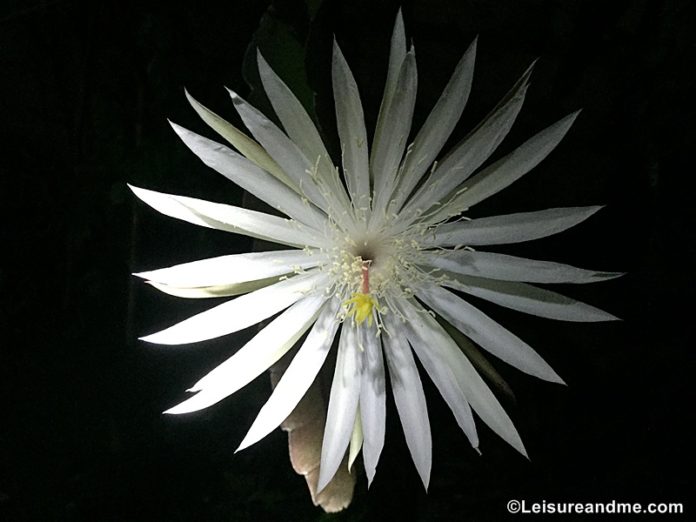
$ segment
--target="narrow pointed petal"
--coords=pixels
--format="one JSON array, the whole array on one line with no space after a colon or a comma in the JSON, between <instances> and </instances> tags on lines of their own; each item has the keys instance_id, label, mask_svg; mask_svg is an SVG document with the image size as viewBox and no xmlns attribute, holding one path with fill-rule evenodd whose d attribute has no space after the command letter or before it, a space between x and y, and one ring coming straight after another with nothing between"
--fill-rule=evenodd
<instances>
[{"instance_id":1,"label":"narrow pointed petal","mask_svg":"<svg viewBox=\"0 0 696 522\"><path fill-rule=\"evenodd\" d=\"M469 440L473 448L478 449L479 441L469 401L460 385L448 358L445 346L437 344L441 339L437 336L432 336L429 329L422 329L415 323L411 323L412 317L420 315L415 309L413 305L403 302L400 309L401 314L406 318L406 323L397 323L396 328L404 332L406 337L424 368L454 415L458 424Z\"/></svg>"},{"instance_id":2,"label":"narrow pointed petal","mask_svg":"<svg viewBox=\"0 0 696 522\"><path fill-rule=\"evenodd\" d=\"M559 263L529 259L504 254L466 250L462 249L451 251L434 251L424 254L424 265L459 274L500 280L537 283L570 283L579 284L599 282L621 276L623 273L594 271L579 268Z\"/></svg>"},{"instance_id":3,"label":"narrow pointed petal","mask_svg":"<svg viewBox=\"0 0 696 522\"><path fill-rule=\"evenodd\" d=\"M256 324L295 303L310 292L322 290L327 280L323 273L311 272L304 275L299 275L229 301L194 316L159 332L141 338L141 340L157 344L175 345L191 343L211 339L232 333Z\"/></svg>"},{"instance_id":4,"label":"narrow pointed petal","mask_svg":"<svg viewBox=\"0 0 696 522\"><path fill-rule=\"evenodd\" d=\"M192 299L230 297L255 291L273 284L279 282L282 276L276 276L263 279L228 285L224 285L200 287L182 287L162 284L150 281L145 282L158 290L171 296Z\"/></svg>"},{"instance_id":5,"label":"narrow pointed petal","mask_svg":"<svg viewBox=\"0 0 696 522\"><path fill-rule=\"evenodd\" d=\"M436 316L436 320L457 345L462 352L472 364L476 370L484 379L498 397L505 397L509 404L515 404L517 401L516 397L510 386L486 357L483 353L482 349L476 345L457 328L440 316Z\"/></svg>"},{"instance_id":6,"label":"narrow pointed petal","mask_svg":"<svg viewBox=\"0 0 696 522\"><path fill-rule=\"evenodd\" d=\"M136 196L156 210L165 215L204 227L240 234L273 242L302 248L306 246L318 247L326 245L326 241L315 231L311 231L300 223L264 213L233 206L148 190L129 185Z\"/></svg>"},{"instance_id":7,"label":"narrow pointed petal","mask_svg":"<svg viewBox=\"0 0 696 522\"><path fill-rule=\"evenodd\" d=\"M389 199L399 166L405 150L411 127L417 88L417 76L415 54L413 50L405 56L394 92L386 104L383 102L376 128L371 151L370 162L371 175L374 180L373 197L373 206L378 223L382 219Z\"/></svg>"},{"instance_id":8,"label":"narrow pointed petal","mask_svg":"<svg viewBox=\"0 0 696 522\"><path fill-rule=\"evenodd\" d=\"M397 198L396 208L400 208L405 200L442 149L458 121L467 103L472 83L477 43L475 39L458 63L448 83L438 101L430 113L425 123L418 133L406 157L404 166L400 177Z\"/></svg>"},{"instance_id":9,"label":"narrow pointed petal","mask_svg":"<svg viewBox=\"0 0 696 522\"><path fill-rule=\"evenodd\" d=\"M314 206L307 204L300 195L283 183L239 154L226 147L175 124L171 123L172 127L182 140L206 165L215 170L258 198L291 217L316 229L321 230L326 222L326 216Z\"/></svg>"},{"instance_id":10,"label":"narrow pointed petal","mask_svg":"<svg viewBox=\"0 0 696 522\"><path fill-rule=\"evenodd\" d=\"M317 488L318 492L323 490L335 474L346 452L353 430L359 399L361 379L363 364L363 352L359 350L356 326L348 321L343 324L341 332L335 370L331 388L329 403L322 447L320 471Z\"/></svg>"},{"instance_id":11,"label":"narrow pointed petal","mask_svg":"<svg viewBox=\"0 0 696 522\"><path fill-rule=\"evenodd\" d=\"M349 445L348 466L349 473L351 471L354 463L362 448L364 438L361 421L360 407L358 407L356 414L354 426Z\"/></svg>"},{"instance_id":12,"label":"narrow pointed petal","mask_svg":"<svg viewBox=\"0 0 696 522\"><path fill-rule=\"evenodd\" d=\"M356 207L369 207L370 190L368 149L367 136L362 105L356 82L350 69L334 39L332 63L332 78L338 133L341 141L344 175L353 202Z\"/></svg>"},{"instance_id":13,"label":"narrow pointed petal","mask_svg":"<svg viewBox=\"0 0 696 522\"><path fill-rule=\"evenodd\" d=\"M257 252L223 256L185 263L166 268L133 274L149 281L167 285L190 288L212 286L231 285L281 275L313 267L327 260L327 256L316 251L312 252L301 250L278 250L280 251Z\"/></svg>"},{"instance_id":14,"label":"narrow pointed petal","mask_svg":"<svg viewBox=\"0 0 696 522\"><path fill-rule=\"evenodd\" d=\"M484 163L497 148L509 132L521 109L527 92L528 83L518 81L516 91L509 98L490 114L442 160L427 181L407 204L404 210L407 214L415 214L417 210L425 211L438 202L442 200L462 183L479 167Z\"/></svg>"},{"instance_id":15,"label":"narrow pointed petal","mask_svg":"<svg viewBox=\"0 0 696 522\"><path fill-rule=\"evenodd\" d=\"M342 206L346 208L349 202L343 185L340 180L315 124L305 109L289 88L272 69L261 54L257 51L257 60L262 83L275 112L291 140L295 143L316 170L316 175Z\"/></svg>"},{"instance_id":16,"label":"narrow pointed petal","mask_svg":"<svg viewBox=\"0 0 696 522\"><path fill-rule=\"evenodd\" d=\"M412 75L411 81L418 82L415 73L415 56L412 50L410 59L408 58L404 24L401 9L399 9L396 17L390 44L390 52L386 80L372 143L370 162L370 176L373 186L373 207L375 203L374 195L384 193L383 187L385 182L389 181L392 175L396 173L385 173L384 169L383 152L379 153L380 159L376 153L378 142L383 142L381 146L386 152L386 140L393 140L392 148L397 150L399 143L395 140L404 139L401 155L402 155L410 128L411 121L409 116L408 126L405 137L401 138L403 131L399 134L391 135L385 128L389 126L393 127L397 123L403 128L405 121L398 122L394 117L395 113L394 108L400 106L407 108L407 103L412 97L415 102L415 84L412 93L404 92L405 83ZM388 194L383 196L384 201L380 201L379 205L385 205ZM405 61L411 61L412 65L406 66ZM380 208L380 212L384 212L384 208ZM395 158L390 157L390 163ZM397 161L401 160L400 155ZM408 71L412 69L412 74Z\"/></svg>"},{"instance_id":17,"label":"narrow pointed petal","mask_svg":"<svg viewBox=\"0 0 696 522\"><path fill-rule=\"evenodd\" d=\"M350 222L345 215L349 205L345 191L341 185L334 168L330 163L310 159L288 136L263 114L244 100L233 91L229 91L233 102L241 118L257 140L261 143L275 161L282 166L289 177L299 188L302 195L309 201L332 216L342 228L350 227Z\"/></svg>"},{"instance_id":18,"label":"narrow pointed petal","mask_svg":"<svg viewBox=\"0 0 696 522\"><path fill-rule=\"evenodd\" d=\"M509 154L483 170L465 184L465 189L457 203L461 211L471 207L505 188L534 168L557 146L567 133L577 117L580 111L576 111L541 131Z\"/></svg>"},{"instance_id":19,"label":"narrow pointed petal","mask_svg":"<svg viewBox=\"0 0 696 522\"><path fill-rule=\"evenodd\" d=\"M417 290L416 296L443 318L483 348L509 364L524 372L548 381L562 384L563 381L541 356L523 341L484 314L479 310L454 294L436 285L425 285Z\"/></svg>"},{"instance_id":20,"label":"narrow pointed petal","mask_svg":"<svg viewBox=\"0 0 696 522\"><path fill-rule=\"evenodd\" d=\"M411 343L422 362L422 354L426 352L433 352L427 356L440 359L442 365L450 369L460 389L476 413L491 429L523 455L528 456L517 431L509 417L491 391L468 360L454 342L439 324L424 309L406 301L402 301L402 312L407 320L404 324L407 334L417 340L416 344Z\"/></svg>"},{"instance_id":21,"label":"narrow pointed petal","mask_svg":"<svg viewBox=\"0 0 696 522\"><path fill-rule=\"evenodd\" d=\"M384 444L386 409L384 364L381 341L377 334L376 328L368 328L362 327L360 333L363 340L365 365L363 370L359 404L363 437L363 457L369 488L374 477L381 452Z\"/></svg>"},{"instance_id":22,"label":"narrow pointed petal","mask_svg":"<svg viewBox=\"0 0 696 522\"><path fill-rule=\"evenodd\" d=\"M397 82L403 61L405 58L407 49L406 44L405 30L402 12L399 8L396 18L390 42L390 51L387 74L382 102L383 107L389 100L396 88Z\"/></svg>"},{"instance_id":23,"label":"narrow pointed petal","mask_svg":"<svg viewBox=\"0 0 696 522\"><path fill-rule=\"evenodd\" d=\"M245 437L236 451L239 451L259 441L280 425L293 411L314 381L325 360L333 342L339 323L336 316L340 302L335 298L325 304L318 318L299 351L290 364L275 388L272 395L260 411Z\"/></svg>"},{"instance_id":24,"label":"narrow pointed petal","mask_svg":"<svg viewBox=\"0 0 696 522\"><path fill-rule=\"evenodd\" d=\"M215 113L194 99L186 89L185 92L186 96L189 102L200 117L207 124L221 136L225 139L243 155L251 161L297 191L297 187L279 166L259 144L244 133Z\"/></svg>"},{"instance_id":25,"label":"narrow pointed petal","mask_svg":"<svg viewBox=\"0 0 696 522\"><path fill-rule=\"evenodd\" d=\"M260 375L283 356L297 341L315 320L319 310L325 299L323 296L312 296L304 299L296 303L270 323L245 345L231 357L208 374L189 391L198 391L197 394L165 412L169 414L183 414L207 408L234 393Z\"/></svg>"},{"instance_id":26,"label":"narrow pointed petal","mask_svg":"<svg viewBox=\"0 0 696 522\"><path fill-rule=\"evenodd\" d=\"M601 206L588 206L586 207L573 207L555 208L532 212L519 213L482 218L462 222L446 223L436 228L431 237L427 235L423 238L426 245L449 247L468 245L472 246L483 245L511 244L538 239L559 233L581 223L602 208Z\"/></svg>"},{"instance_id":27,"label":"narrow pointed petal","mask_svg":"<svg viewBox=\"0 0 696 522\"><path fill-rule=\"evenodd\" d=\"M454 274L450 274L452 279L442 284L456 289L502 306L533 315L551 319L578 322L596 322L618 320L616 316L595 307L551 291L523 283L492 280Z\"/></svg>"},{"instance_id":28,"label":"narrow pointed petal","mask_svg":"<svg viewBox=\"0 0 696 522\"><path fill-rule=\"evenodd\" d=\"M277 116L290 139L295 143L312 164L319 158L330 161L328 153L314 123L300 102L288 87L272 69L261 54L257 51L257 59L260 77L265 91Z\"/></svg>"},{"instance_id":29,"label":"narrow pointed petal","mask_svg":"<svg viewBox=\"0 0 696 522\"><path fill-rule=\"evenodd\" d=\"M392 391L409 450L418 473L426 490L428 488L432 464L432 442L426 402L422 385L414 359L407 341L400 331L399 324L390 317L385 317L385 323L387 334L383 334L384 351L389 369L390 378Z\"/></svg>"}]
</instances>

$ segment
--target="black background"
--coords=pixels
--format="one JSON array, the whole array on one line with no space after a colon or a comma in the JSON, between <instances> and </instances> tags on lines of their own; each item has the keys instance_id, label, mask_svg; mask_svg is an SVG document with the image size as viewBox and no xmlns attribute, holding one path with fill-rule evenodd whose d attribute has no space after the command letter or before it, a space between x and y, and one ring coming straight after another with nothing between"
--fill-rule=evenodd
<instances>
[{"instance_id":1,"label":"black background","mask_svg":"<svg viewBox=\"0 0 696 522\"><path fill-rule=\"evenodd\" d=\"M132 280L130 272L251 248L249 240L172 221L136 202L125 182L167 192L241 204L242 192L202 165L176 138L165 118L213 137L186 103L182 87L225 116L237 122L223 86L249 93L241 72L245 51L269 3L248 1L202 2L167 6L130 2L3 2L0 12L0 185L3 198L0 261L2 426L0 430L0 519L9 520L143 521L148 520L316 520L330 518L311 505L302 477L295 476L287 460L286 435L278 431L239 455L232 454L270 390L265 376L210 410L177 418L159 414L185 396L184 390L249 337L250 332L197 345L174 347L147 346L134 340L211 305L171 299ZM422 491L390 401L386 448L370 491L361 476L352 506L339 520L502 520L507 500L684 502L685 520L694 518L693 438L694 258L693 168L696 19L692 1L413 0L402 3L408 35L415 43L420 71L416 123L422 123L459 57L478 33L479 48L473 92L455 137L461 138L501 97L533 58L540 57L521 117L501 149L503 154L540 129L581 106L585 110L559 148L524 180L476 208L472 215L602 203L608 207L581 226L559 236L509 249L514 253L629 273L617 281L560 290L617 314L623 322L585 325L536 319L476 303L535 347L569 383L567 388L544 383L495 363L516 392L516 403L506 402L531 455L528 463L482 425L482 457L473 452L431 384L427 385L435 458L429 494ZM335 33L359 82L370 128L378 108L396 2L324 0L310 28L302 2L278 1L270 14L308 41L307 69L325 134L333 136L329 87L330 36Z\"/></svg>"}]
</instances>

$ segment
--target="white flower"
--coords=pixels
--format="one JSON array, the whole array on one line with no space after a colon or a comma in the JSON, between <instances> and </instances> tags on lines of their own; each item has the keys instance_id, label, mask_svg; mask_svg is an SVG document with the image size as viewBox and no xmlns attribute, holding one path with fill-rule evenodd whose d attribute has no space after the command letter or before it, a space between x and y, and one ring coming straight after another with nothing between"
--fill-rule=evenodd
<instances>
[{"instance_id":1,"label":"white flower","mask_svg":"<svg viewBox=\"0 0 696 522\"><path fill-rule=\"evenodd\" d=\"M545 129L496 162L480 168L508 133L525 99L531 66L487 118L450 152L435 162L462 112L470 90L476 46L474 41L457 66L447 87L412 143L408 145L417 84L415 54L407 49L400 15L394 30L384 95L369 155L362 108L356 83L339 49L334 45L332 73L337 123L342 149L342 172L335 167L311 119L289 89L259 54L258 65L262 82L283 130L231 91L233 103L255 141L188 96L191 103L202 119L232 144L237 152L172 123L184 143L206 164L289 217L288 219L236 207L132 187L136 195L161 213L192 223L288 245L286 250L223 256L137 274L165 293L192 298L241 295L143 339L158 344L194 343L237 332L279 314L241 349L189 389L196 394L166 412L178 414L209 407L240 389L275 363L308 332L298 352L239 447L244 449L267 435L289 415L312 384L336 338L338 350L325 427L318 490L332 479L350 444L351 462L361 446L368 480L372 481L385 437L385 361L408 446L423 483L427 488L431 466L431 437L424 395L413 352L433 381L475 449L479 444L472 411L523 455L526 451L508 415L440 321L446 321L479 346L524 372L558 384L564 381L531 347L452 291L473 295L505 307L538 316L567 321L600 321L616 319L608 313L528 283L591 283L620 275L581 269L556 263L476 251L472 247L523 242L555 234L584 221L601 207L560 208L474 219L453 219L515 181L543 160L565 135L578 113L571 114Z\"/></svg>"}]
</instances>

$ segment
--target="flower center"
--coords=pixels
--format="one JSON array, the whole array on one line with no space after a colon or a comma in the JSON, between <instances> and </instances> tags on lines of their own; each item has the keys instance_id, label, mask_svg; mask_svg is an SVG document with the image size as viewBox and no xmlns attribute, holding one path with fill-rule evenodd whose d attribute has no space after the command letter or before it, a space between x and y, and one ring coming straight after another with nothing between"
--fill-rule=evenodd
<instances>
[{"instance_id":1,"label":"flower center","mask_svg":"<svg viewBox=\"0 0 696 522\"><path fill-rule=\"evenodd\" d=\"M352 294L351 298L345 301L343 305L347 307L346 317L352 317L358 325L363 323L367 318L368 326L372 326L373 320L373 310L377 305L377 301L370 292L369 275L372 260L363 260L361 268L361 291Z\"/></svg>"}]
</instances>

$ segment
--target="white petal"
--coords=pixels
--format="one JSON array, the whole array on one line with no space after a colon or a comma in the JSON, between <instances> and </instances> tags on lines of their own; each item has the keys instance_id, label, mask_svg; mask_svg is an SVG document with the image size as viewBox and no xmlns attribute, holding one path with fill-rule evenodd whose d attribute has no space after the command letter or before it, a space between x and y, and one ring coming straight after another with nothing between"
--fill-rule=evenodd
<instances>
[{"instance_id":1,"label":"white petal","mask_svg":"<svg viewBox=\"0 0 696 522\"><path fill-rule=\"evenodd\" d=\"M463 249L451 251L435 251L424 253L424 264L444 270L460 274L501 280L540 283L588 283L597 282L621 276L623 273L609 272L602 272L583 269L559 263L529 259L496 253L473 251Z\"/></svg>"},{"instance_id":2,"label":"white petal","mask_svg":"<svg viewBox=\"0 0 696 522\"><path fill-rule=\"evenodd\" d=\"M313 166L319 157L331 165L330 158L315 125L303 106L288 87L271 68L261 54L257 51L257 59L260 77L265 91L272 105L275 112L291 140L296 144Z\"/></svg>"},{"instance_id":3,"label":"white petal","mask_svg":"<svg viewBox=\"0 0 696 522\"><path fill-rule=\"evenodd\" d=\"M429 483L432 463L432 442L426 402L422 385L414 359L407 341L400 331L400 325L390 316L384 317L387 334L383 334L382 339L390 376L392 391L409 450L418 473L427 491Z\"/></svg>"},{"instance_id":4,"label":"white petal","mask_svg":"<svg viewBox=\"0 0 696 522\"><path fill-rule=\"evenodd\" d=\"M203 120L214 130L224 138L231 144L242 154L251 161L297 191L297 188L279 166L259 144L218 115L197 101L185 90L186 97L194 109Z\"/></svg>"},{"instance_id":5,"label":"white petal","mask_svg":"<svg viewBox=\"0 0 696 522\"><path fill-rule=\"evenodd\" d=\"M530 346L484 314L479 310L454 294L435 285L424 285L416 291L417 297L455 327L480 346L509 364L524 372L552 382L563 383L563 381L557 374Z\"/></svg>"},{"instance_id":6,"label":"white petal","mask_svg":"<svg viewBox=\"0 0 696 522\"><path fill-rule=\"evenodd\" d=\"M363 365L363 352L359 349L356 328L351 321L345 321L342 326L336 364L331 390L322 446L320 470L317 491L323 490L333 477L342 461L353 431L359 399L362 369Z\"/></svg>"},{"instance_id":7,"label":"white petal","mask_svg":"<svg viewBox=\"0 0 696 522\"><path fill-rule=\"evenodd\" d=\"M462 183L481 165L487 160L507 135L513 124L523 104L528 86L527 81L518 81L516 89L512 96L508 95L508 99L490 114L441 161L433 173L405 206L404 211L407 215L416 213L417 208L424 211L443 199Z\"/></svg>"},{"instance_id":8,"label":"white petal","mask_svg":"<svg viewBox=\"0 0 696 522\"><path fill-rule=\"evenodd\" d=\"M260 212L223 204L210 202L198 199L157 192L128 185L136 196L162 214L204 227L240 234L269 241L302 248L306 246L325 246L326 242L323 237L314 231L310 231L302 224L275 216Z\"/></svg>"},{"instance_id":9,"label":"white petal","mask_svg":"<svg viewBox=\"0 0 696 522\"><path fill-rule=\"evenodd\" d=\"M157 283L150 280L145 282L163 293L177 297L194 299L228 297L248 293L263 288L280 281L282 276L276 276L263 279L228 285L211 286L201 287L180 287Z\"/></svg>"},{"instance_id":10,"label":"white petal","mask_svg":"<svg viewBox=\"0 0 696 522\"><path fill-rule=\"evenodd\" d=\"M190 288L212 286L231 285L285 274L316 266L326 260L327 256L318 252L299 250L283 250L279 251L257 252L223 256L185 263L166 268L133 274L149 281L172 286Z\"/></svg>"},{"instance_id":11,"label":"white petal","mask_svg":"<svg viewBox=\"0 0 696 522\"><path fill-rule=\"evenodd\" d=\"M371 150L370 163L371 174L374 180L373 201L375 224L383 222L383 215L394 186L398 168L405 150L410 131L417 90L417 77L415 53L411 50L404 59L394 92L386 104L383 102L376 128Z\"/></svg>"},{"instance_id":12,"label":"white petal","mask_svg":"<svg viewBox=\"0 0 696 522\"><path fill-rule=\"evenodd\" d=\"M239 451L259 441L280 425L293 411L314 381L326 358L332 345L339 322L336 317L340 301L335 298L325 304L317 320L297 354L293 359L275 388L272 395L260 411L245 437L236 451Z\"/></svg>"},{"instance_id":13,"label":"white petal","mask_svg":"<svg viewBox=\"0 0 696 522\"><path fill-rule=\"evenodd\" d=\"M367 136L365 127L363 110L356 82L351 71L334 39L332 66L332 78L338 133L341 141L343 162L343 169L349 191L355 205L359 207L369 207L369 166Z\"/></svg>"},{"instance_id":14,"label":"white petal","mask_svg":"<svg viewBox=\"0 0 696 522\"><path fill-rule=\"evenodd\" d=\"M383 107L388 103L395 90L403 61L406 55L406 43L404 23L401 9L399 9L396 18L390 42L390 54L388 64L387 77L385 83L385 87L381 104L380 113Z\"/></svg>"},{"instance_id":15,"label":"white petal","mask_svg":"<svg viewBox=\"0 0 696 522\"><path fill-rule=\"evenodd\" d=\"M593 322L619 320L616 316L592 306L554 292L523 283L501 281L451 274L451 279L443 284L505 307L533 315L552 319L579 322Z\"/></svg>"},{"instance_id":16,"label":"white petal","mask_svg":"<svg viewBox=\"0 0 696 522\"><path fill-rule=\"evenodd\" d=\"M403 301L400 311L406 318L406 322L395 327L404 332L409 342L421 363L454 415L458 424L467 437L474 448L478 448L479 441L470 405L468 400L458 382L458 378L455 374L455 368L447 358L451 358L444 345L438 344L441 338L431 335L430 328L426 329L418 323L413 323L412 316L421 321L420 315L413 306Z\"/></svg>"},{"instance_id":17,"label":"white petal","mask_svg":"<svg viewBox=\"0 0 696 522\"><path fill-rule=\"evenodd\" d=\"M507 442L521 453L526 456L526 451L514 425L498 401L472 365L456 344L438 323L425 310L410 303L402 301L402 311L406 317L405 327L407 334L419 340L420 347L416 350L416 345L412 345L422 362L421 354L425 352L432 352L428 356L432 358L439 358L440 364L450 369L466 399L477 414L487 425Z\"/></svg>"},{"instance_id":18,"label":"white petal","mask_svg":"<svg viewBox=\"0 0 696 522\"><path fill-rule=\"evenodd\" d=\"M423 126L418 133L411 148L407 154L402 172L399 177L399 184L395 207L400 208L403 203L423 175L433 162L446 142L459 119L468 100L473 76L476 51L477 40L475 39L456 66L451 78Z\"/></svg>"},{"instance_id":19,"label":"white petal","mask_svg":"<svg viewBox=\"0 0 696 522\"><path fill-rule=\"evenodd\" d=\"M349 202L346 193L318 131L314 123L302 105L292 92L270 67L261 54L257 51L257 59L260 77L267 95L288 136L296 144L313 167L317 167L316 174L321 180L336 202L343 208L348 208Z\"/></svg>"},{"instance_id":20,"label":"white petal","mask_svg":"<svg viewBox=\"0 0 696 522\"><path fill-rule=\"evenodd\" d=\"M385 193L384 187L391 183L396 172L396 166L393 173L383 171L384 159L377 159L377 142L382 142L382 146L385 153L390 149L387 145L390 140L393 149L398 149L399 140L404 140L403 147L398 158L390 157L388 163L401 160L410 129L412 112L407 121L399 121L395 119L399 111L394 110L400 106L408 108L408 101L415 101L417 79L414 52L410 52L411 58L407 58L405 32L402 13L400 8L396 17L390 44L390 53L386 81L372 143L370 162L370 176L373 183L374 194L372 203L374 207L375 200L374 195L380 195L380 213L385 212L387 200L393 187L389 186L389 194ZM400 134L390 135L386 127L401 129ZM413 92L404 92L407 83L413 83ZM413 63L405 67L407 60ZM379 216L377 222L381 222L383 216ZM403 130L406 125L405 136ZM400 111L405 115L405 111Z\"/></svg>"},{"instance_id":21,"label":"white petal","mask_svg":"<svg viewBox=\"0 0 696 522\"><path fill-rule=\"evenodd\" d=\"M322 230L326 221L326 216L319 210L306 202L300 195L283 183L239 154L226 147L175 124L170 122L174 130L184 142L206 165L215 170L258 198L291 217L316 229Z\"/></svg>"},{"instance_id":22,"label":"white petal","mask_svg":"<svg viewBox=\"0 0 696 522\"><path fill-rule=\"evenodd\" d=\"M363 437L363 459L369 487L372 482L384 443L386 410L385 395L385 384L384 365L380 338L376 334L376 327L366 328L364 324L360 329L360 333L365 353L359 404Z\"/></svg>"},{"instance_id":23,"label":"white petal","mask_svg":"<svg viewBox=\"0 0 696 522\"><path fill-rule=\"evenodd\" d=\"M320 192L314 181L307 173L313 168L312 162L288 136L260 111L251 105L233 91L228 91L232 99L236 109L246 126L272 157L284 170L296 186L300 187L310 200L322 208L326 208L325 198Z\"/></svg>"},{"instance_id":24,"label":"white petal","mask_svg":"<svg viewBox=\"0 0 696 522\"><path fill-rule=\"evenodd\" d=\"M356 412L355 421L352 434L350 440L349 446L348 467L348 471L351 472L354 463L362 448L364 438L362 430L360 408L358 404L358 408Z\"/></svg>"},{"instance_id":25,"label":"white petal","mask_svg":"<svg viewBox=\"0 0 696 522\"><path fill-rule=\"evenodd\" d=\"M471 207L508 186L538 165L558 144L567 133L580 111L576 111L541 131L509 154L483 170L466 183L466 190L461 195L458 205L462 210Z\"/></svg>"},{"instance_id":26,"label":"white petal","mask_svg":"<svg viewBox=\"0 0 696 522\"><path fill-rule=\"evenodd\" d=\"M322 296L313 296L299 301L272 321L245 345L231 357L214 369L189 390L200 392L164 413L181 414L200 410L216 403L237 391L261 374L282 357L297 341L315 320L321 306L326 299Z\"/></svg>"},{"instance_id":27,"label":"white petal","mask_svg":"<svg viewBox=\"0 0 696 522\"><path fill-rule=\"evenodd\" d=\"M601 206L589 206L587 207L573 207L555 208L532 212L519 213L474 219L469 221L446 223L436 228L432 236L425 235L422 242L426 245L440 246L485 245L508 244L533 240L559 233L580 223L588 218L602 208Z\"/></svg>"},{"instance_id":28,"label":"white petal","mask_svg":"<svg viewBox=\"0 0 696 522\"><path fill-rule=\"evenodd\" d=\"M323 288L327 280L325 274L314 271L304 275L299 275L229 301L194 316L164 330L147 336L140 339L151 343L173 345L197 342L222 336L241 330L259 322L281 311L311 292Z\"/></svg>"}]
</instances>

